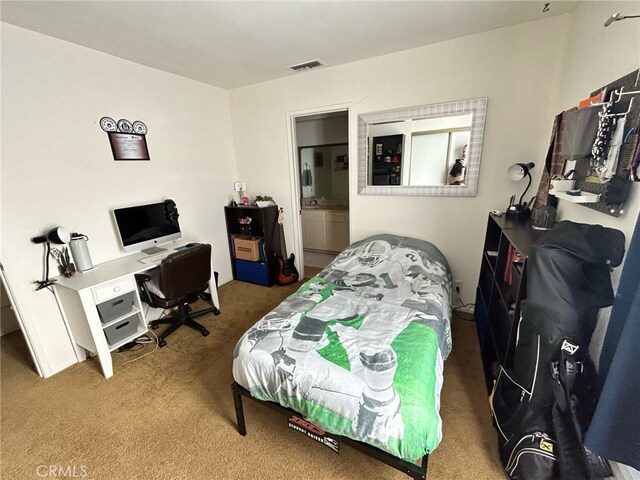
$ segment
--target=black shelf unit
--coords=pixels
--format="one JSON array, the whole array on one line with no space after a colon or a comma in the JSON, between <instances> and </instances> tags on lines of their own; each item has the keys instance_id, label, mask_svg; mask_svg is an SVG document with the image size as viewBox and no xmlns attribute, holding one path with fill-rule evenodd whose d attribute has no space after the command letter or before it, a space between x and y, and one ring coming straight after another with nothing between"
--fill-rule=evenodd
<instances>
[{"instance_id":1,"label":"black shelf unit","mask_svg":"<svg viewBox=\"0 0 640 480\"><path fill-rule=\"evenodd\" d=\"M278 264L274 253L281 253L280 229L277 221L279 210L277 204L267 207L247 206L225 207L225 217L233 279L268 286L272 286L276 281L278 270ZM264 259L254 262L235 259L233 237L242 235L250 235L264 240ZM250 233L243 232L239 219L251 216ZM264 272L264 276L247 274L247 267L259 272Z\"/></svg>"},{"instance_id":2,"label":"black shelf unit","mask_svg":"<svg viewBox=\"0 0 640 480\"><path fill-rule=\"evenodd\" d=\"M372 174L371 183L374 185L400 185L402 177L403 154L404 148L404 134L396 134L394 135L389 135L373 137L372 148Z\"/></svg>"},{"instance_id":3,"label":"black shelf unit","mask_svg":"<svg viewBox=\"0 0 640 480\"><path fill-rule=\"evenodd\" d=\"M517 320L520 315L522 301L526 298L526 282L527 260L531 246L545 235L546 231L534 230L528 220L518 220L495 216L490 214L488 220L479 279L476 295L475 318L487 389L490 394L499 366L511 367L512 356L517 334ZM518 253L521 261L515 262L509 258L509 246ZM507 282L505 278L507 267L511 276L511 283Z\"/></svg>"}]
</instances>

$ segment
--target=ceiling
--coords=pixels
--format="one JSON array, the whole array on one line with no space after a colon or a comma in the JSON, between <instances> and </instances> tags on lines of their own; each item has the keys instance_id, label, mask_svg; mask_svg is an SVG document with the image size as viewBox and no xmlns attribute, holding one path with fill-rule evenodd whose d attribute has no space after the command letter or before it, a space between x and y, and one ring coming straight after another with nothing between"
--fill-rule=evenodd
<instances>
[{"instance_id":1,"label":"ceiling","mask_svg":"<svg viewBox=\"0 0 640 480\"><path fill-rule=\"evenodd\" d=\"M1 1L1 17L2 21L91 48L145 65L223 88L229 89L287 76L305 74L292 72L286 67L318 58L332 66L430 44L475 33L535 20L572 11L577 1L552 1L548 12L543 13L544 1L246 1L86 1Z\"/></svg>"}]
</instances>

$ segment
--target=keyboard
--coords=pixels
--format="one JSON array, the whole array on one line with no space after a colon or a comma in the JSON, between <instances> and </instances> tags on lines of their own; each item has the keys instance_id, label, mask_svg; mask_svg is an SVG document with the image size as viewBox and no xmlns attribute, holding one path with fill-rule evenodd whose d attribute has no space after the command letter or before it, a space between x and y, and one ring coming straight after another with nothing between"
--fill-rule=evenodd
<instances>
[{"instance_id":1,"label":"keyboard","mask_svg":"<svg viewBox=\"0 0 640 480\"><path fill-rule=\"evenodd\" d=\"M152 255L142 258L137 261L147 265L152 264L159 263L165 258L176 251L172 249L168 249L168 250Z\"/></svg>"}]
</instances>

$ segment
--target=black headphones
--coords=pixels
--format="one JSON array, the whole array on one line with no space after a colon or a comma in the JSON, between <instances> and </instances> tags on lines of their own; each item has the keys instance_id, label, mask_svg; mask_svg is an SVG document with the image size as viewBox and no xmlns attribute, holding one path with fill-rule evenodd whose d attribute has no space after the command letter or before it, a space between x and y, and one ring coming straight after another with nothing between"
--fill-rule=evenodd
<instances>
[{"instance_id":1,"label":"black headphones","mask_svg":"<svg viewBox=\"0 0 640 480\"><path fill-rule=\"evenodd\" d=\"M168 199L164 201L165 216L169 221L173 223L177 223L179 215L176 204L172 199Z\"/></svg>"}]
</instances>

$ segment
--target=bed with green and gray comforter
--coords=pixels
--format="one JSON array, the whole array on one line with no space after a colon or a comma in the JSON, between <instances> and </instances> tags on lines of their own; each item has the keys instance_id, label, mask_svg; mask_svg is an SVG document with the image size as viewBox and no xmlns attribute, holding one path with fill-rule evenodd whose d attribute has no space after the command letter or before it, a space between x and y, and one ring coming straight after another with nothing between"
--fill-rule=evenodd
<instances>
[{"instance_id":1,"label":"bed with green and gray comforter","mask_svg":"<svg viewBox=\"0 0 640 480\"><path fill-rule=\"evenodd\" d=\"M237 383L248 389L254 398L275 402L299 412L307 420L330 432L370 444L404 460L413 461L431 452L441 440L440 396L443 374L443 363L451 349L450 318L451 273L445 257L433 244L417 239L387 235L377 235L351 245L317 276L309 280L271 312L262 318L241 337L234 351L233 374Z\"/></svg>"}]
</instances>

